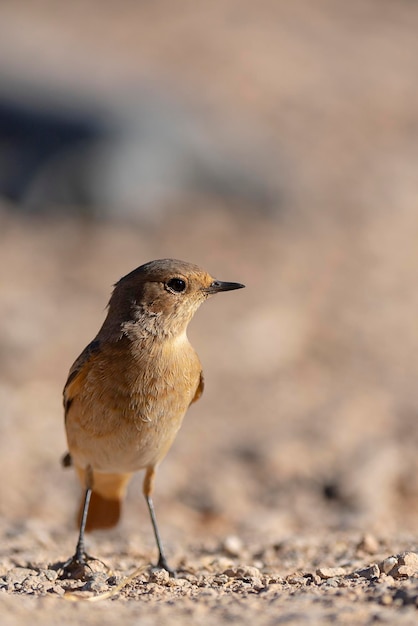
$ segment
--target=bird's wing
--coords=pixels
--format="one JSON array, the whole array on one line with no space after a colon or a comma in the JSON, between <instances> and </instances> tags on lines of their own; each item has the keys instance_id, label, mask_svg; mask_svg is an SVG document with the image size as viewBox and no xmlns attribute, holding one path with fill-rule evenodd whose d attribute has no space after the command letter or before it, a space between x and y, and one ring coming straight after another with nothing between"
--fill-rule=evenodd
<instances>
[{"instance_id":1,"label":"bird's wing","mask_svg":"<svg viewBox=\"0 0 418 626\"><path fill-rule=\"evenodd\" d=\"M65 416L67 413L76 390L79 386L79 377L82 373L84 369L84 365L100 352L100 341L94 340L87 346L73 364L71 368L63 391Z\"/></svg>"},{"instance_id":2,"label":"bird's wing","mask_svg":"<svg viewBox=\"0 0 418 626\"><path fill-rule=\"evenodd\" d=\"M204 378L203 373L201 370L200 375L199 382L194 396L190 404L191 404L197 401L201 396L203 392L204 388Z\"/></svg>"}]
</instances>

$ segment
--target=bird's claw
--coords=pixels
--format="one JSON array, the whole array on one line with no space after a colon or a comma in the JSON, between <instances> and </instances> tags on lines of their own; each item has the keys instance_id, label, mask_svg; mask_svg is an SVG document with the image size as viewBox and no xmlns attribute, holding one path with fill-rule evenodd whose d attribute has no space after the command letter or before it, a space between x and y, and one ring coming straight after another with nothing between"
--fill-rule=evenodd
<instances>
[{"instance_id":1,"label":"bird's claw","mask_svg":"<svg viewBox=\"0 0 418 626\"><path fill-rule=\"evenodd\" d=\"M93 575L93 570L89 564L89 561L96 561L102 563L107 569L107 567L102 561L84 552L80 554L75 554L62 565L59 571L59 579L73 579L86 581L89 577L87 570Z\"/></svg>"}]
</instances>

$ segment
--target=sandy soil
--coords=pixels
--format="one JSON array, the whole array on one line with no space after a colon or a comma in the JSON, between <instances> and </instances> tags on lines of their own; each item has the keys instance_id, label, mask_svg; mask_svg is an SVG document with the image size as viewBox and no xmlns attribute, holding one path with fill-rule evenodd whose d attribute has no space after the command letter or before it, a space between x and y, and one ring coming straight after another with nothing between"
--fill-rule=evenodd
<instances>
[{"instance_id":1,"label":"sandy soil","mask_svg":"<svg viewBox=\"0 0 418 626\"><path fill-rule=\"evenodd\" d=\"M95 550L105 554L108 568L92 563L92 570L87 581L62 581L57 578L59 563L49 560L62 553L62 544L68 544L68 537L47 531L45 527L28 524L18 536L10 531L3 536L9 547L7 556L2 557L2 567L10 568L0 579L2 618L4 624L24 623L45 624L82 622L92 624L135 623L139 621L152 624L167 620L176 623L214 624L235 622L264 624L381 623L415 624L418 601L418 555L410 552L387 556L395 543L379 541L370 534L355 542L349 533L333 535L331 539L320 541L316 535L305 539L293 539L274 544L244 544L237 537L229 536L222 542L183 545L174 559L179 575L173 579L163 570L153 571L145 564L141 572L132 579L127 577L127 572L134 574L138 564L150 555L123 548L124 541L94 541Z\"/></svg>"},{"instance_id":2,"label":"sandy soil","mask_svg":"<svg viewBox=\"0 0 418 626\"><path fill-rule=\"evenodd\" d=\"M163 2L119 12L106 2L101 13L85 11L85 3L70 3L58 11L52 2L28 3L25 12L6 2L0 7L1 65L9 48L12 71L26 66L104 92L123 82L147 78L189 97L227 125L236 118L266 147L265 170L281 191L269 216L252 206L197 193L170 200L156 219L125 224L115 219L101 222L54 216L21 216L14 207L0 206L0 460L0 609L2 625L74 623L219 624L417 623L418 477L417 383L418 362L417 143L418 84L416 78L418 9L409 2L324 2L314 8L311 2L241 3L227 0L200 8L191 2L174 20ZM157 476L155 503L168 555L179 574L175 580L150 569L156 555L139 476L130 487L122 521L117 530L88 537L88 551L107 564L94 563L90 580L64 583L56 577L61 563L73 552L76 535L74 520L80 494L75 475L58 464L65 447L61 392L70 364L98 330L113 282L146 260L172 256L197 263L221 279L244 282L247 289L212 299L197 313L188 333L204 365L206 384L204 396L189 412L179 435ZM140 566L147 568L119 589L118 585ZM114 594L95 603L84 600L110 591Z\"/></svg>"}]
</instances>

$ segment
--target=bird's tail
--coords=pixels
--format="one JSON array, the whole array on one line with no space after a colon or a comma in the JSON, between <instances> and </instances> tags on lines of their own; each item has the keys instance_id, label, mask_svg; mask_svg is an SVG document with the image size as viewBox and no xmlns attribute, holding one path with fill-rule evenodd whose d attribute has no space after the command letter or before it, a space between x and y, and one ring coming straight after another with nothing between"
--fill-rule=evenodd
<instances>
[{"instance_id":1,"label":"bird's tail","mask_svg":"<svg viewBox=\"0 0 418 626\"><path fill-rule=\"evenodd\" d=\"M125 474L114 474L93 472L93 486L88 513L85 531L89 532L98 529L107 529L115 526L118 522L120 517L122 505L128 483L132 475L131 473ZM82 484L86 484L85 471L78 468L77 469ZM80 522L83 509L84 498L79 509L78 522Z\"/></svg>"}]
</instances>

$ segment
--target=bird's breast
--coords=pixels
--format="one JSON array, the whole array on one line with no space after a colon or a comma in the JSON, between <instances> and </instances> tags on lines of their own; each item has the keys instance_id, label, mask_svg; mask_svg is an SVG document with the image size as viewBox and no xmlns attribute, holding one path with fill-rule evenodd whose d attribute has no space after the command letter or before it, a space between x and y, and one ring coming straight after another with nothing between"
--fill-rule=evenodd
<instances>
[{"instance_id":1,"label":"bird's breast","mask_svg":"<svg viewBox=\"0 0 418 626\"><path fill-rule=\"evenodd\" d=\"M156 463L163 458L174 440L186 411L193 399L200 380L201 364L196 354L186 338L149 345L132 343L104 348L100 355L90 364L90 368L71 405L67 422L67 431L70 451L80 458L80 465L89 464L101 471L134 471Z\"/></svg>"}]
</instances>

